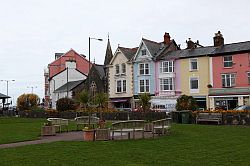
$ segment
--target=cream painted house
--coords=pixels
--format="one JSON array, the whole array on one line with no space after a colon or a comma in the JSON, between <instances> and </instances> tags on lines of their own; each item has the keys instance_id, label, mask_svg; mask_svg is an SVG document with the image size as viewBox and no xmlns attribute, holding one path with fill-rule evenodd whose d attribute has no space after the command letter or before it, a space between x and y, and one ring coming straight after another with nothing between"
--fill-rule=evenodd
<instances>
[{"instance_id":1,"label":"cream painted house","mask_svg":"<svg viewBox=\"0 0 250 166\"><path fill-rule=\"evenodd\" d=\"M131 110L133 107L133 65L131 60L135 54L137 50L137 48L130 48L118 47L111 61L110 60L109 71L109 97L114 107L120 109L127 109Z\"/></svg>"},{"instance_id":2,"label":"cream painted house","mask_svg":"<svg viewBox=\"0 0 250 166\"><path fill-rule=\"evenodd\" d=\"M179 61L180 65L180 79L182 95L183 94L191 96L195 98L200 109L205 109L209 108L209 103L208 92L209 90L208 85L211 84L210 72L210 59L207 55L206 57L206 52L210 52L210 48L197 48L195 49L190 49L183 51L181 56L180 57Z\"/></svg>"}]
</instances>

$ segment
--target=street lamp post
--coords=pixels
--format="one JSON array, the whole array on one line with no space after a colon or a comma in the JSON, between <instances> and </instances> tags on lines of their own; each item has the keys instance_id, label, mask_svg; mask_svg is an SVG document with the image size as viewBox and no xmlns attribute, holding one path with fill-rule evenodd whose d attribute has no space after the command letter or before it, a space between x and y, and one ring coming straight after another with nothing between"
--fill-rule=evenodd
<instances>
[{"instance_id":1,"label":"street lamp post","mask_svg":"<svg viewBox=\"0 0 250 166\"><path fill-rule=\"evenodd\" d=\"M5 81L7 84L7 97L8 95L8 83L12 81L16 81L14 80L0 80L1 81ZM8 103L8 97L7 99L7 105Z\"/></svg>"},{"instance_id":2,"label":"street lamp post","mask_svg":"<svg viewBox=\"0 0 250 166\"><path fill-rule=\"evenodd\" d=\"M90 44L91 42L90 41L93 40L103 41L103 39L99 38L93 38L89 37L89 73L88 74L90 73L91 65L91 61L90 56L91 58L90 49ZM88 78L88 83L90 87L90 78Z\"/></svg>"},{"instance_id":3,"label":"street lamp post","mask_svg":"<svg viewBox=\"0 0 250 166\"><path fill-rule=\"evenodd\" d=\"M31 92L33 95L33 89L38 87L36 86L29 86L31 87L28 86L27 88L31 88Z\"/></svg>"}]
</instances>

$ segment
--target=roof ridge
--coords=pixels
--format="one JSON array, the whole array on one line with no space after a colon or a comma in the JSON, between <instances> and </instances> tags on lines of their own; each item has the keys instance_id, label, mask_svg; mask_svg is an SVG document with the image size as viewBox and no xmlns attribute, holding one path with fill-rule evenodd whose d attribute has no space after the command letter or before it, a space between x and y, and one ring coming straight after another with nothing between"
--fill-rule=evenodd
<instances>
[{"instance_id":1,"label":"roof ridge","mask_svg":"<svg viewBox=\"0 0 250 166\"><path fill-rule=\"evenodd\" d=\"M238 42L225 44L223 45L227 45L238 44L250 42L250 41L245 41L241 42Z\"/></svg>"},{"instance_id":2,"label":"roof ridge","mask_svg":"<svg viewBox=\"0 0 250 166\"><path fill-rule=\"evenodd\" d=\"M158 43L158 42L147 39L143 38L141 39L155 44L161 44L161 42Z\"/></svg>"},{"instance_id":3,"label":"roof ridge","mask_svg":"<svg viewBox=\"0 0 250 166\"><path fill-rule=\"evenodd\" d=\"M139 47L133 47L131 48L127 47L123 47L119 46L118 48L126 49L130 49L130 50L138 48Z\"/></svg>"}]
</instances>

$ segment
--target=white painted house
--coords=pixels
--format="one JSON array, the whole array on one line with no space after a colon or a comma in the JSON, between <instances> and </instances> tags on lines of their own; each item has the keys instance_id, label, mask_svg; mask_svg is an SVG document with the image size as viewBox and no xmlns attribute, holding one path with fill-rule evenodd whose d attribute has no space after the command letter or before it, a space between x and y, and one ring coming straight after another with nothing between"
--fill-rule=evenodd
<instances>
[{"instance_id":1,"label":"white painted house","mask_svg":"<svg viewBox=\"0 0 250 166\"><path fill-rule=\"evenodd\" d=\"M49 91L49 105L54 109L56 109L56 101L61 98L65 97L72 98L73 95L72 92L73 89L84 81L88 75L89 69L92 65L93 64L89 64L89 62L85 57L84 55L78 53L72 49L65 53L56 53L55 56L55 61L54 61L48 65L49 73L48 72L49 78L49 87L48 85Z\"/></svg>"}]
</instances>

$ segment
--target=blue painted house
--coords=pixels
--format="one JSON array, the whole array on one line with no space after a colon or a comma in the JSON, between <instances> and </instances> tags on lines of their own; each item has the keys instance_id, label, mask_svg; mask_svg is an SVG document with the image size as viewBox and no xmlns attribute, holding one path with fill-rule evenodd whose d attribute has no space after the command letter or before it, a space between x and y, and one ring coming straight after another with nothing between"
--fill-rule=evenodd
<instances>
[{"instance_id":1,"label":"blue painted house","mask_svg":"<svg viewBox=\"0 0 250 166\"><path fill-rule=\"evenodd\" d=\"M159 70L157 65L156 67L156 61L159 61L158 57L160 57L169 51L177 50L178 48L174 40L170 40L170 36L169 33L165 33L163 42L157 42L149 40L142 38L142 40L136 53L133 60L133 89L134 95L135 107L137 107L138 95L142 94L143 93L148 93L152 96L158 95L157 91L158 87L158 82Z\"/></svg>"}]
</instances>

